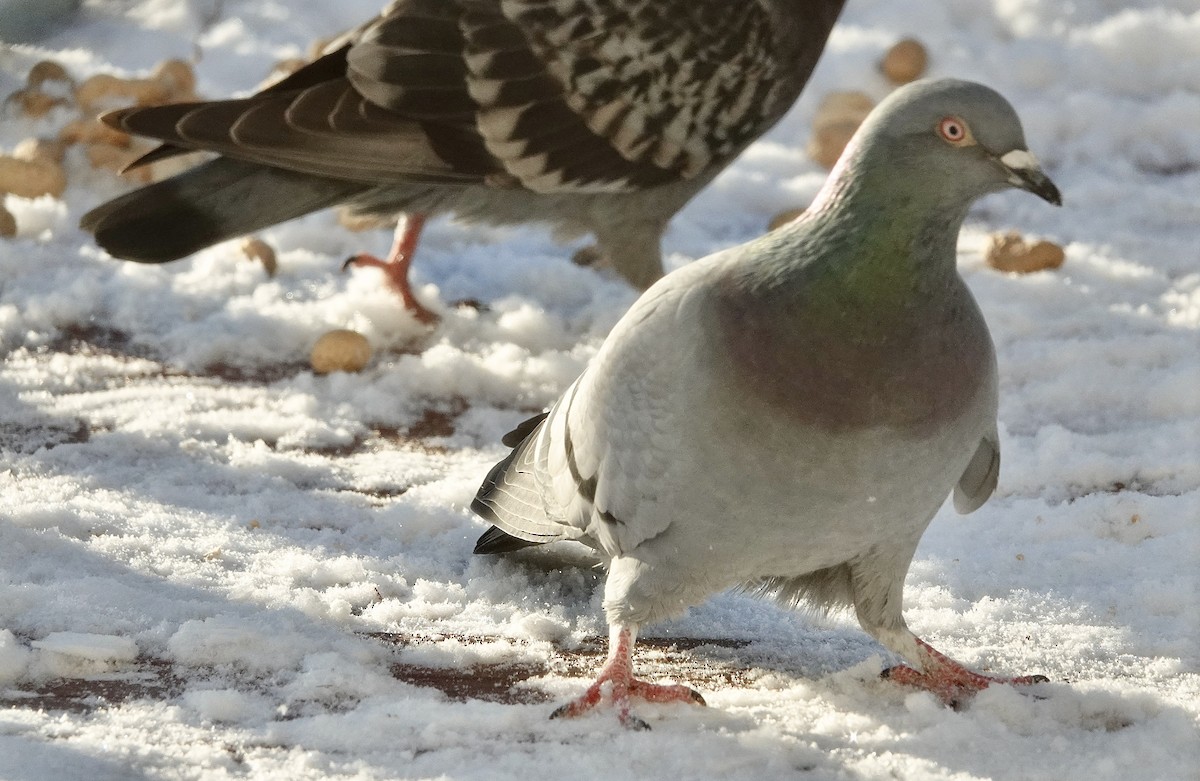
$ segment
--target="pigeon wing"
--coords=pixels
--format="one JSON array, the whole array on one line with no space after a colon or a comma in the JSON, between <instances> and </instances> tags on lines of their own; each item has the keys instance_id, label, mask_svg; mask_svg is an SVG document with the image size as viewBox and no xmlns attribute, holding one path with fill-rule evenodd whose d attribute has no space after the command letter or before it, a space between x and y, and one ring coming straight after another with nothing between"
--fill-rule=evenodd
<instances>
[{"instance_id":1,"label":"pigeon wing","mask_svg":"<svg viewBox=\"0 0 1200 781\"><path fill-rule=\"evenodd\" d=\"M955 508L960 514L967 514L979 508L993 493L997 485L1000 466L1000 445L997 431L993 429L990 433L982 438L975 453L960 478L953 492L953 500Z\"/></svg>"},{"instance_id":2,"label":"pigeon wing","mask_svg":"<svg viewBox=\"0 0 1200 781\"><path fill-rule=\"evenodd\" d=\"M374 183L401 181L478 182L543 192L622 192L692 178L723 164L774 121L782 68L776 57L770 17L757 2L730 5L722 0L396 0L376 19L348 33L343 45L280 82L248 98L176 106L136 107L107 114L104 121L125 131L160 139L170 145L155 157L186 149L207 149L234 158L322 176Z\"/></svg>"},{"instance_id":3,"label":"pigeon wing","mask_svg":"<svg viewBox=\"0 0 1200 781\"><path fill-rule=\"evenodd\" d=\"M699 292L687 268L664 281L642 298L617 326L594 361L504 461L492 468L472 505L474 510L509 537L535 544L562 539L579 539L615 557L629 551L641 542L663 532L672 516L661 487L674 484L671 471L680 465L679 443L672 440L684 422L688 362L694 356L678 323L691 321L682 309L691 306Z\"/></svg>"}]
</instances>

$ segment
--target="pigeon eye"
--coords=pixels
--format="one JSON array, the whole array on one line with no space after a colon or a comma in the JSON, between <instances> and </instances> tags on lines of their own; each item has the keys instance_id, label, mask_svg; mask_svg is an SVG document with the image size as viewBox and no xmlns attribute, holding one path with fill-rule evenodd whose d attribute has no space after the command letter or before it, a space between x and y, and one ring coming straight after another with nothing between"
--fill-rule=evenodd
<instances>
[{"instance_id":1,"label":"pigeon eye","mask_svg":"<svg viewBox=\"0 0 1200 781\"><path fill-rule=\"evenodd\" d=\"M970 138L970 134L965 122L957 117L951 116L943 118L939 123L937 129L940 136L946 141L954 145L962 145L969 142Z\"/></svg>"}]
</instances>

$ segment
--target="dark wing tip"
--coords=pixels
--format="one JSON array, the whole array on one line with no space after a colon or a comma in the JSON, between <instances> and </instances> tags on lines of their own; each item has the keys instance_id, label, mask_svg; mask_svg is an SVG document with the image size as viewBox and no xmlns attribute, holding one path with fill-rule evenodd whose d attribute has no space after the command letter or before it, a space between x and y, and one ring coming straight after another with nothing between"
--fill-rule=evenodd
<instances>
[{"instance_id":1,"label":"dark wing tip","mask_svg":"<svg viewBox=\"0 0 1200 781\"><path fill-rule=\"evenodd\" d=\"M518 454L519 447L539 426L550 412L543 412L524 421L502 438L506 446L514 448L506 457L492 467L471 503L470 509L483 519L494 524L501 523L491 498ZM495 524L479 538L473 551L476 554L503 554L542 544L544 542L526 540L504 531Z\"/></svg>"},{"instance_id":2,"label":"dark wing tip","mask_svg":"<svg viewBox=\"0 0 1200 781\"><path fill-rule=\"evenodd\" d=\"M503 445L512 448L518 447L538 426L548 415L550 411L544 411L524 421L512 430L504 435L501 441Z\"/></svg>"},{"instance_id":3,"label":"dark wing tip","mask_svg":"<svg viewBox=\"0 0 1200 781\"><path fill-rule=\"evenodd\" d=\"M542 544L521 539L507 533L495 526L491 526L478 538L472 554L503 554ZM478 513L481 509L475 506L482 503L477 499L471 506Z\"/></svg>"}]
</instances>

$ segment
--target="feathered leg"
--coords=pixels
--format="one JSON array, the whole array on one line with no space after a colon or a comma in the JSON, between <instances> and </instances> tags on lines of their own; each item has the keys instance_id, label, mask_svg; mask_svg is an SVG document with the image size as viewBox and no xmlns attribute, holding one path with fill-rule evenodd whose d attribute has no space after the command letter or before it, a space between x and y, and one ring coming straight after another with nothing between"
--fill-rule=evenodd
<instances>
[{"instance_id":1,"label":"feathered leg","mask_svg":"<svg viewBox=\"0 0 1200 781\"><path fill-rule=\"evenodd\" d=\"M353 266L358 267L374 267L382 270L390 287L401 297L404 307L412 313L418 321L427 324L437 323L439 316L418 301L413 292L409 278L409 272L426 218L425 214L409 214L402 217L397 227L393 244L386 260L365 253L356 255L348 259L343 265L343 269Z\"/></svg>"},{"instance_id":2,"label":"feathered leg","mask_svg":"<svg viewBox=\"0 0 1200 781\"><path fill-rule=\"evenodd\" d=\"M988 676L972 671L934 649L910 631L902 617L902 589L912 552L889 551L864 557L850 566L850 586L857 616L864 629L890 650L900 655L913 666L898 665L884 670L881 677L900 684L928 690L948 705L957 706L995 682L1019 686L1048 682L1048 677L1037 675L1010 677Z\"/></svg>"},{"instance_id":3,"label":"feathered leg","mask_svg":"<svg viewBox=\"0 0 1200 781\"><path fill-rule=\"evenodd\" d=\"M630 699L635 698L657 703L680 702L704 705L704 700L700 694L686 686L653 684L633 678L632 651L636 641L637 627L630 625L612 625L610 629L610 646L608 658L595 681L582 696L558 708L551 714L551 718L576 717L589 711L601 702L607 684L613 706L617 709L618 717L622 725L630 729L649 730L649 725L630 711Z\"/></svg>"},{"instance_id":4,"label":"feathered leg","mask_svg":"<svg viewBox=\"0 0 1200 781\"><path fill-rule=\"evenodd\" d=\"M664 275L660 245L665 223L658 221L641 221L629 219L622 219L609 224L598 225L595 230L596 246L585 248L576 253L574 260L577 264L599 267L609 265L626 280L640 290L645 290Z\"/></svg>"}]
</instances>

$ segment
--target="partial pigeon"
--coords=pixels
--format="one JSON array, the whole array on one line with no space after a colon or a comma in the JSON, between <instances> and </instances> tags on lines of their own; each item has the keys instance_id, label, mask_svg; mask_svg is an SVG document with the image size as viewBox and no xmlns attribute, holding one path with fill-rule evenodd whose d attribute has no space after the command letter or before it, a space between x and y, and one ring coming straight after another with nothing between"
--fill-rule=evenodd
<instances>
[{"instance_id":1,"label":"partial pigeon","mask_svg":"<svg viewBox=\"0 0 1200 781\"><path fill-rule=\"evenodd\" d=\"M956 239L970 203L988 193L1017 186L1058 205L1061 197L1026 146L1020 121L1006 99L983 85L955 80L918 81L894 92L873 111L851 141L814 203L799 219L763 237L688 265L653 285L618 323L589 367L550 409L505 438L514 451L490 471L471 507L493 525L478 541L476 553L498 553L563 539L582 540L608 561L604 606L610 629L610 656L595 685L555 715L577 715L599 702L607 681L623 724L645 726L629 709L629 699L700 701L688 688L656 686L633 678L631 655L639 627L674 615L724 589L743 585L790 603L853 607L864 630L913 666L889 669L890 679L932 690L949 702L999 681L1028 685L1043 677L995 678L974 673L933 650L907 628L901 610L903 580L922 534L949 492L959 513L972 512L994 492L999 469L996 360L987 325L956 268Z\"/></svg>"},{"instance_id":2,"label":"partial pigeon","mask_svg":"<svg viewBox=\"0 0 1200 781\"><path fill-rule=\"evenodd\" d=\"M166 142L136 164L195 149L217 151L221 158L103 204L83 217L82 223L113 256L150 264L176 260L217 242L340 203L360 213L403 215L387 269L390 281L413 311L423 313L408 285L408 268L425 215L445 212L492 224L544 222L564 237L593 233L601 253L634 285L645 288L662 276L660 240L669 219L744 148L773 125L795 101L815 65L845 0L393 0L379 17L344 35L328 54L251 98L120 110L101 118L112 127ZM356 258L359 264L386 265L372 258Z\"/></svg>"}]
</instances>

